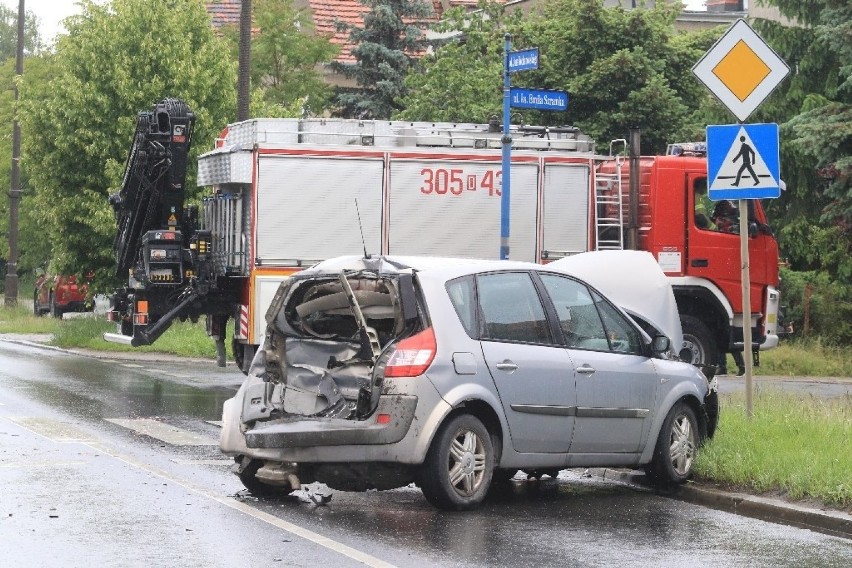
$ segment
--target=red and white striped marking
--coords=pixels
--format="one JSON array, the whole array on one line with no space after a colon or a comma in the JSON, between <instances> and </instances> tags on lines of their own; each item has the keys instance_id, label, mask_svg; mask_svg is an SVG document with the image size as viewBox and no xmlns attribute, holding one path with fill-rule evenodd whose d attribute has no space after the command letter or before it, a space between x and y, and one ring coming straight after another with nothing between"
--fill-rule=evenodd
<instances>
[{"instance_id":1,"label":"red and white striped marking","mask_svg":"<svg viewBox=\"0 0 852 568\"><path fill-rule=\"evenodd\" d=\"M239 322L237 339L248 339L249 327L249 309L247 305L240 305L240 311Z\"/></svg>"}]
</instances>

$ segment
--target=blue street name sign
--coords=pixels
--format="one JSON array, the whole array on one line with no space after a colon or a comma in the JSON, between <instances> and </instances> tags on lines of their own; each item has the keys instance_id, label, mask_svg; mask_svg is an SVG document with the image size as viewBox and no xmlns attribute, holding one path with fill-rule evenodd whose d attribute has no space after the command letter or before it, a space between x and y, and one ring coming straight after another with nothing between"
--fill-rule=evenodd
<instances>
[{"instance_id":1,"label":"blue street name sign","mask_svg":"<svg viewBox=\"0 0 852 568\"><path fill-rule=\"evenodd\" d=\"M508 72L513 72L536 69L538 68L539 52L538 47L525 50L510 52L508 55Z\"/></svg>"},{"instance_id":2,"label":"blue street name sign","mask_svg":"<svg viewBox=\"0 0 852 568\"><path fill-rule=\"evenodd\" d=\"M738 124L734 125L712 125L707 127L707 146L709 189L708 195L711 200L776 198L780 196L780 175L779 130L777 124Z\"/></svg>"},{"instance_id":3,"label":"blue street name sign","mask_svg":"<svg viewBox=\"0 0 852 568\"><path fill-rule=\"evenodd\" d=\"M511 94L510 103L512 108L524 108L551 111L566 111L568 104L568 93L563 91L526 89L518 88L511 88Z\"/></svg>"}]
</instances>

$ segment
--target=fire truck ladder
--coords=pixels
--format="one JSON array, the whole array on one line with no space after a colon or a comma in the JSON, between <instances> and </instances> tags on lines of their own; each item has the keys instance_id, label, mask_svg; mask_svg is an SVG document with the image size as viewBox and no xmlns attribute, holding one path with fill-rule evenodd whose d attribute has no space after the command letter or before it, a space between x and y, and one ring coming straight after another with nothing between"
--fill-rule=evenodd
<instances>
[{"instance_id":1,"label":"fire truck ladder","mask_svg":"<svg viewBox=\"0 0 852 568\"><path fill-rule=\"evenodd\" d=\"M595 224L596 250L624 250L623 191L622 172L623 156L614 156L614 173L601 173L595 170ZM610 154L612 154L612 145L619 141L626 144L626 140L616 140L611 143Z\"/></svg>"}]
</instances>

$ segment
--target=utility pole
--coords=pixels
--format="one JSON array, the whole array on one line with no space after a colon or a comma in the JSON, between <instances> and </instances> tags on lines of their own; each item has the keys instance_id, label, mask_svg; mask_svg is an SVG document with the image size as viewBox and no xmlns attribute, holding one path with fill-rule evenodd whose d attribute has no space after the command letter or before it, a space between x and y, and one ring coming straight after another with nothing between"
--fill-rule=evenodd
<instances>
[{"instance_id":1,"label":"utility pole","mask_svg":"<svg viewBox=\"0 0 852 568\"><path fill-rule=\"evenodd\" d=\"M252 25L252 4L251 0L242 0L241 4L240 23L239 48L238 92L237 109L237 121L249 120L250 88L251 33Z\"/></svg>"},{"instance_id":2,"label":"utility pole","mask_svg":"<svg viewBox=\"0 0 852 568\"><path fill-rule=\"evenodd\" d=\"M25 16L25 0L19 0L17 35L16 70L16 77L14 89L15 109L13 124L11 177L11 185L9 195L9 257L7 261L7 271L5 281L5 306L12 307L17 305L18 289L18 276L17 272L18 254L18 228L19 208L21 196L20 171L21 132L17 114L17 105L19 97L18 80L23 73L24 24Z\"/></svg>"}]
</instances>

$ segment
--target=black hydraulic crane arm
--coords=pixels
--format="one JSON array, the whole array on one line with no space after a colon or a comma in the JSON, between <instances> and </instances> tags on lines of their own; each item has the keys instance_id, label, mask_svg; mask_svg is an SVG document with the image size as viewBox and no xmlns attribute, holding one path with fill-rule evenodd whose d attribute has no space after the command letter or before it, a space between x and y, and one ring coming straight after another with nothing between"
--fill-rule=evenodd
<instances>
[{"instance_id":1,"label":"black hydraulic crane arm","mask_svg":"<svg viewBox=\"0 0 852 568\"><path fill-rule=\"evenodd\" d=\"M185 177L195 118L186 103L176 98L168 98L155 105L151 110L138 113L133 143L129 154L120 191L109 198L115 212L118 226L113 248L116 260L116 275L125 277L138 258L142 236L150 230L173 230L182 228L185 193Z\"/></svg>"}]
</instances>

